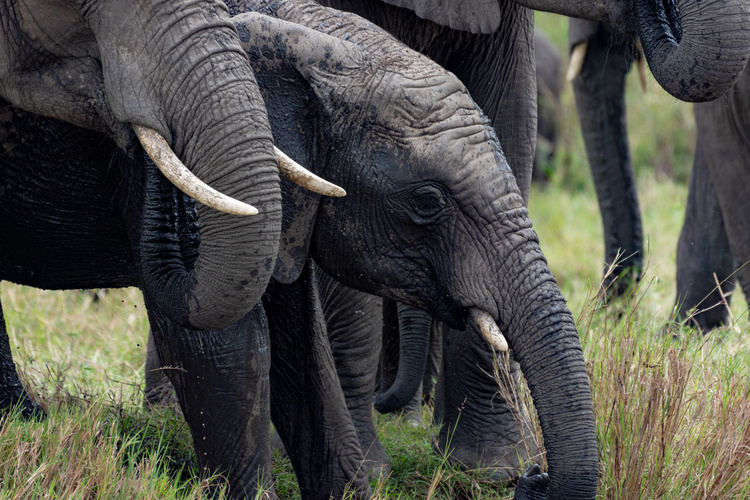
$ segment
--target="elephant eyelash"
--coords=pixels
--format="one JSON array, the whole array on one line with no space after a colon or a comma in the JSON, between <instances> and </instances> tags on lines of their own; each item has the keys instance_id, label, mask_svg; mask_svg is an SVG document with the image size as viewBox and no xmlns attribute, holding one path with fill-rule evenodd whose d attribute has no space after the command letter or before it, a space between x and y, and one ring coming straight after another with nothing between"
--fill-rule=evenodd
<instances>
[{"instance_id":1,"label":"elephant eyelash","mask_svg":"<svg viewBox=\"0 0 750 500\"><path fill-rule=\"evenodd\" d=\"M435 184L424 185L412 190L407 194L410 209L409 214L412 222L421 225L432 224L437 223L445 217L452 206L450 198L443 187Z\"/></svg>"}]
</instances>

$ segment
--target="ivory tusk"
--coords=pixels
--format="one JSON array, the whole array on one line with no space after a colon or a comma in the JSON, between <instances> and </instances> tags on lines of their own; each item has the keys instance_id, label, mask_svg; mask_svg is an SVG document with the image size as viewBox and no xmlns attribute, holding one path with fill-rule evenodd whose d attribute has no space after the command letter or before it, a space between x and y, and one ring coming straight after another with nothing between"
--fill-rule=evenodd
<instances>
[{"instance_id":1,"label":"ivory tusk","mask_svg":"<svg viewBox=\"0 0 750 500\"><path fill-rule=\"evenodd\" d=\"M145 151L168 180L184 193L200 203L220 211L237 215L257 215L258 211L255 207L228 196L207 185L196 176L180 161L162 136L152 129L136 124L132 124L134 130Z\"/></svg>"},{"instance_id":2,"label":"ivory tusk","mask_svg":"<svg viewBox=\"0 0 750 500\"><path fill-rule=\"evenodd\" d=\"M640 84L643 92L646 93L647 89L646 67L645 64L645 56L640 40L635 41L635 56L638 75Z\"/></svg>"},{"instance_id":3,"label":"ivory tusk","mask_svg":"<svg viewBox=\"0 0 750 500\"><path fill-rule=\"evenodd\" d=\"M570 60L566 76L567 81L571 82L579 75L582 69L586 55L588 46L588 41L584 41L574 46L571 53Z\"/></svg>"},{"instance_id":4,"label":"ivory tusk","mask_svg":"<svg viewBox=\"0 0 750 500\"><path fill-rule=\"evenodd\" d=\"M301 166L279 149L274 146L274 149L277 159L279 171L289 180L311 191L322 195L334 197L343 197L347 194L344 189L317 176Z\"/></svg>"},{"instance_id":5,"label":"ivory tusk","mask_svg":"<svg viewBox=\"0 0 750 500\"><path fill-rule=\"evenodd\" d=\"M485 339L497 350L501 352L507 352L509 347L507 341L494 320L488 313L479 309L473 308L469 312L470 320L475 324L482 334Z\"/></svg>"}]
</instances>

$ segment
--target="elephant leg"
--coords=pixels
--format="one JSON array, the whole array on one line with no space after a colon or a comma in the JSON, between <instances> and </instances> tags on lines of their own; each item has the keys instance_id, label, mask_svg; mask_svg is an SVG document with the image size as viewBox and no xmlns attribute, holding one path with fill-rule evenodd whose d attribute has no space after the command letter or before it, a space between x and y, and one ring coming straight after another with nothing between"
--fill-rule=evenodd
<instances>
[{"instance_id":1,"label":"elephant leg","mask_svg":"<svg viewBox=\"0 0 750 500\"><path fill-rule=\"evenodd\" d=\"M518 363L511 361L503 390L493 376L494 362L492 351L478 333L469 328L463 333L446 327L444 341L443 368L438 385L435 420L441 425L437 445L441 452L447 455L449 460L470 469L479 468L488 469L493 480L507 482L517 477L523 469L523 463L533 457L535 450L528 416L519 392L520 369Z\"/></svg>"},{"instance_id":2,"label":"elephant leg","mask_svg":"<svg viewBox=\"0 0 750 500\"><path fill-rule=\"evenodd\" d=\"M178 401L192 434L199 466L210 473L221 473L227 476L231 498L277 498L272 487L270 451L270 387L269 380L270 362L268 326L262 306L258 304L236 324L218 331L191 331L177 327L149 307L149 319L153 333L154 344L163 363L171 368L166 372L175 389Z\"/></svg>"},{"instance_id":3,"label":"elephant leg","mask_svg":"<svg viewBox=\"0 0 750 500\"><path fill-rule=\"evenodd\" d=\"M750 69L746 68L742 76L724 97L711 102L694 105L698 142L703 151L702 160L708 167L708 174L721 210L724 231L733 259L729 269L739 267L735 274L741 285L746 297L750 299L750 219L747 208L750 191L748 180L750 176L750 141L746 135L750 127ZM725 253L720 245L717 251Z\"/></svg>"},{"instance_id":4,"label":"elephant leg","mask_svg":"<svg viewBox=\"0 0 750 500\"><path fill-rule=\"evenodd\" d=\"M149 328L145 368L145 378L144 401L147 407L156 405L163 406L176 406L177 404L174 388L166 374L170 367L161 363L154 341L153 335L153 331Z\"/></svg>"},{"instance_id":5,"label":"elephant leg","mask_svg":"<svg viewBox=\"0 0 750 500\"><path fill-rule=\"evenodd\" d=\"M327 500L331 497L340 498L353 492L355 498L367 498L371 495L367 472L363 466L363 454L341 389L329 343L314 275L309 262L300 278L294 283L287 285L271 282L263 299L269 319L272 349L271 384L271 412L274 425L282 440L297 476L302 498Z\"/></svg>"},{"instance_id":6,"label":"elephant leg","mask_svg":"<svg viewBox=\"0 0 750 500\"><path fill-rule=\"evenodd\" d=\"M347 407L351 415L365 459L363 467L375 477L388 475L391 469L388 457L379 440L374 426L372 403L375 391L376 374L380 352L382 329L382 299L344 286L325 273L318 266L316 270L319 281L321 301L336 369L345 398Z\"/></svg>"},{"instance_id":7,"label":"elephant leg","mask_svg":"<svg viewBox=\"0 0 750 500\"><path fill-rule=\"evenodd\" d=\"M632 60L633 49L631 41L618 41L602 24L574 19L570 21L570 35L575 44L576 33L588 30L594 32L586 39L588 47L582 69L573 82L577 110L596 191L604 228L605 254L607 265L617 264L604 283L608 295L618 295L624 292L630 284L638 280L643 266L642 229L635 177L631 161L627 132L625 104L625 79Z\"/></svg>"},{"instance_id":8,"label":"elephant leg","mask_svg":"<svg viewBox=\"0 0 750 500\"><path fill-rule=\"evenodd\" d=\"M691 175L685 217L678 244L676 261L677 267L677 301L675 306L676 320L683 320L689 312L694 311L689 317L691 322L702 330L706 331L725 324L728 316L728 311L723 303L722 292L726 294L731 292L735 285L733 260L723 218L706 158L705 145L699 137L697 142L693 168ZM722 289L716 288L719 282Z\"/></svg>"},{"instance_id":9,"label":"elephant leg","mask_svg":"<svg viewBox=\"0 0 750 500\"><path fill-rule=\"evenodd\" d=\"M13 362L9 339L1 304L0 307L0 413L14 407L19 407L21 415L25 418L40 418L44 416L44 411L35 403L30 399L23 386L17 374L15 363Z\"/></svg>"}]
</instances>

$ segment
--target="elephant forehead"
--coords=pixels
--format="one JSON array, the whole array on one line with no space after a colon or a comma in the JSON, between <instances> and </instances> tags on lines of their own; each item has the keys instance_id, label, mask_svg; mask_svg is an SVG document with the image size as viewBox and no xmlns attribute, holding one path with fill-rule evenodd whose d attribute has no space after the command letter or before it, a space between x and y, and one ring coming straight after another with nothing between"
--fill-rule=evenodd
<instances>
[{"instance_id":1,"label":"elephant forehead","mask_svg":"<svg viewBox=\"0 0 750 500\"><path fill-rule=\"evenodd\" d=\"M469 126L484 126L486 119L471 98L463 84L450 73L433 74L417 77L396 72L388 72L374 86L372 95L368 96L369 107L366 119L369 123L380 127L393 129L401 138L418 137L437 134L442 131Z\"/></svg>"}]
</instances>

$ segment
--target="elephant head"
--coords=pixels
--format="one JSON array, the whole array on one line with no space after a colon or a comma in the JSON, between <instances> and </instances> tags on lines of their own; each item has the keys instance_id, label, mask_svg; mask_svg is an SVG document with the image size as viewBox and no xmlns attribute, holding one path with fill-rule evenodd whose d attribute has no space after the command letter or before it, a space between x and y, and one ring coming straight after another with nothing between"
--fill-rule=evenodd
<instances>
[{"instance_id":1,"label":"elephant head","mask_svg":"<svg viewBox=\"0 0 750 500\"><path fill-rule=\"evenodd\" d=\"M283 281L294 281L309 254L333 277L349 286L418 307L462 330L480 312L488 313L506 335L528 381L541 422L548 454L549 479L534 470L522 480L524 494L546 495L550 498L593 498L596 490L598 461L589 385L574 321L541 252L520 193L491 126L469 96L464 86L452 75L359 18L302 0L255 4L257 10L297 24L246 14L234 19L261 82L276 140L297 159L347 189L347 197L333 201L284 188L284 227L275 277Z\"/></svg>"},{"instance_id":2,"label":"elephant head","mask_svg":"<svg viewBox=\"0 0 750 500\"><path fill-rule=\"evenodd\" d=\"M217 1L175 2L135 0L90 2L33 0L22 2L10 0L0 3L4 36L0 38L0 97L18 108L104 133L132 156L138 151L133 126L144 126L160 134L195 175L231 197L256 206L260 214L251 218L231 215L198 205L198 221L202 238L195 259L184 256L175 238L170 238L169 214L145 214L140 243L143 289L157 307L179 324L196 329L219 328L239 320L257 303L271 274L278 247L281 215L281 195L270 127L261 95L225 5ZM229 258L235 265L230 271L222 266Z\"/></svg>"}]
</instances>

